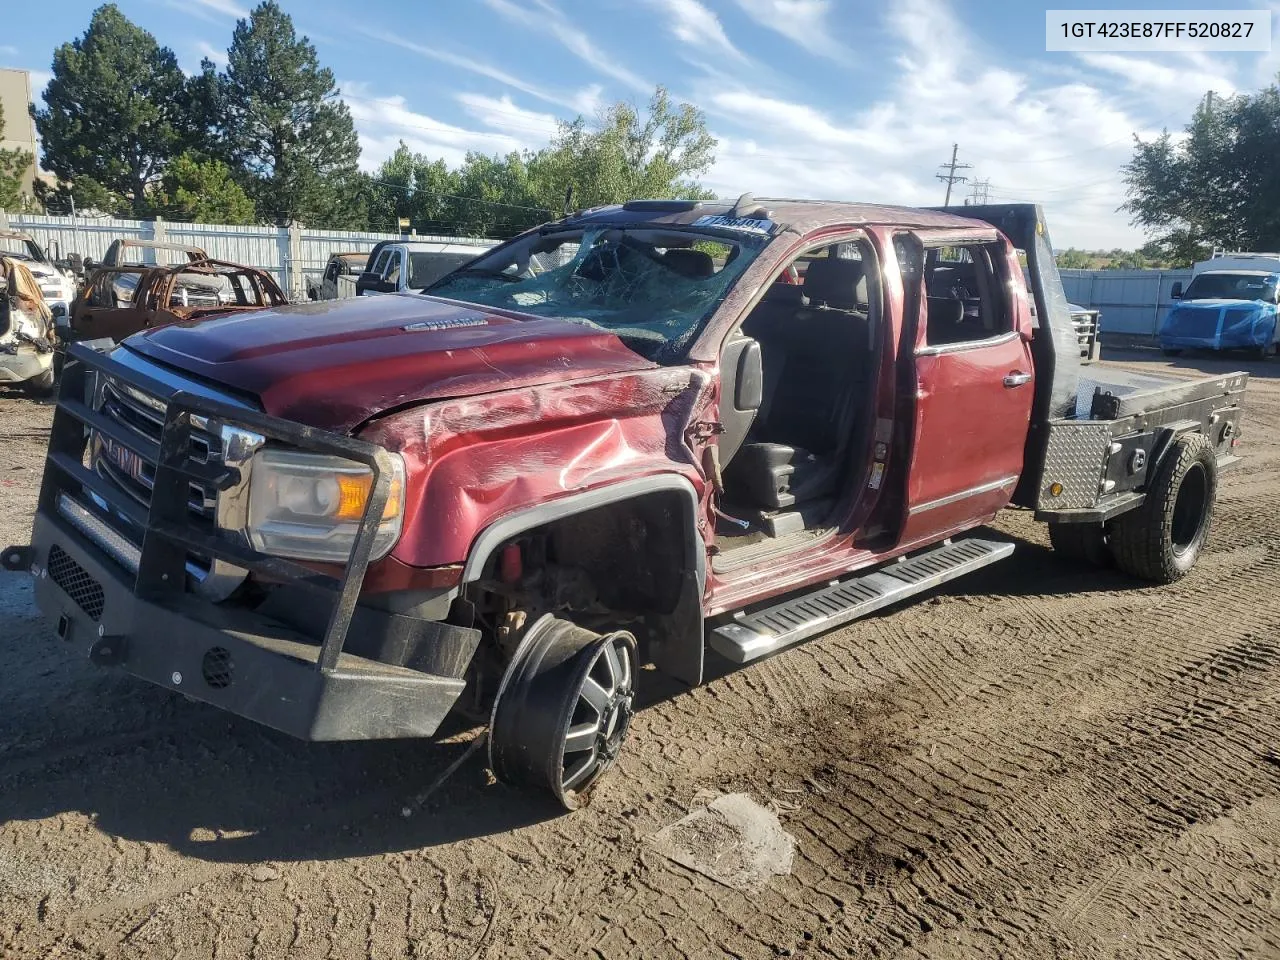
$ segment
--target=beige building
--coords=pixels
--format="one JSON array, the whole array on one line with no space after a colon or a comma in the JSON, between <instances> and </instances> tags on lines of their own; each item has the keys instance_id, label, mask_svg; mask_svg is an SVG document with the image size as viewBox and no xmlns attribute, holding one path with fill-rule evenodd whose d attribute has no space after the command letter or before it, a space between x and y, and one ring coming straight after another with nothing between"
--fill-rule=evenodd
<instances>
[{"instance_id":1,"label":"beige building","mask_svg":"<svg viewBox=\"0 0 1280 960\"><path fill-rule=\"evenodd\" d=\"M28 71L14 68L0 68L0 104L3 108L4 126L0 139L0 150L22 149L32 155L33 161L23 178L22 189L25 194L32 195L36 169L34 159L37 155L36 132L34 121L30 115L31 95L30 75Z\"/></svg>"}]
</instances>

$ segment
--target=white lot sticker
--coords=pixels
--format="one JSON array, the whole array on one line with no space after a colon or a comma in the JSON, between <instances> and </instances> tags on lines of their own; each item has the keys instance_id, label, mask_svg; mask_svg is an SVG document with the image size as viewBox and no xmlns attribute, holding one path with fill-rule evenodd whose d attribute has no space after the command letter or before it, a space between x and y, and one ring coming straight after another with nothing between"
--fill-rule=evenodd
<instances>
[{"instance_id":1,"label":"white lot sticker","mask_svg":"<svg viewBox=\"0 0 1280 960\"><path fill-rule=\"evenodd\" d=\"M709 215L701 217L694 221L693 226L715 226L757 233L770 234L775 222L767 219L739 218Z\"/></svg>"}]
</instances>

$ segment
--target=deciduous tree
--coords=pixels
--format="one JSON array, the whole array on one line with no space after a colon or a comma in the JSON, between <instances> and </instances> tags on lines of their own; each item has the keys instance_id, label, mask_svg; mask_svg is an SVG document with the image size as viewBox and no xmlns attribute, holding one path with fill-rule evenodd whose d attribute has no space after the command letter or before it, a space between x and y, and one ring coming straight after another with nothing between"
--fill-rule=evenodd
<instances>
[{"instance_id":1,"label":"deciduous tree","mask_svg":"<svg viewBox=\"0 0 1280 960\"><path fill-rule=\"evenodd\" d=\"M168 219L203 223L248 224L257 220L254 202L234 179L230 170L222 161L215 159L200 159L189 152L175 159L167 169L153 199L154 212Z\"/></svg>"},{"instance_id":2,"label":"deciduous tree","mask_svg":"<svg viewBox=\"0 0 1280 960\"><path fill-rule=\"evenodd\" d=\"M1275 84L1255 94L1228 97L1207 96L1185 129L1185 136L1177 139L1167 132L1151 141L1137 140L1133 157L1123 170L1129 197L1123 208L1133 214L1133 223L1146 229L1169 259L1184 264L1206 256L1212 247L1263 250L1280 249L1280 130L1280 91Z\"/></svg>"}]
</instances>

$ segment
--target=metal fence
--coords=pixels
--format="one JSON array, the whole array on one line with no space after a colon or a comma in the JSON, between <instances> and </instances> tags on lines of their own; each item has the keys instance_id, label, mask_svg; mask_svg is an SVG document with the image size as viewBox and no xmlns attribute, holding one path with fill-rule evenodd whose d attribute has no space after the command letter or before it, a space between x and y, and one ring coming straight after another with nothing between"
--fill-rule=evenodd
<instances>
[{"instance_id":1,"label":"metal fence","mask_svg":"<svg viewBox=\"0 0 1280 960\"><path fill-rule=\"evenodd\" d=\"M452 244L491 243L480 238L387 234L367 232L319 230L298 223L287 227L252 225L246 226L169 222L159 218L149 221L108 218L5 214L0 211L0 227L29 232L39 244L58 258L75 253L100 261L112 241L120 238L164 241L201 247L212 257L256 267L273 273L290 298L305 299L308 280L318 280L330 255L336 252L368 252L378 241L401 239Z\"/></svg>"},{"instance_id":2,"label":"metal fence","mask_svg":"<svg viewBox=\"0 0 1280 960\"><path fill-rule=\"evenodd\" d=\"M1060 271L1067 301L1101 311L1100 328L1103 335L1117 335L1139 338L1155 338L1160 323L1173 301L1170 295L1173 283L1181 281L1185 288L1191 277L1191 269L1163 270L1085 270L1065 269Z\"/></svg>"}]
</instances>

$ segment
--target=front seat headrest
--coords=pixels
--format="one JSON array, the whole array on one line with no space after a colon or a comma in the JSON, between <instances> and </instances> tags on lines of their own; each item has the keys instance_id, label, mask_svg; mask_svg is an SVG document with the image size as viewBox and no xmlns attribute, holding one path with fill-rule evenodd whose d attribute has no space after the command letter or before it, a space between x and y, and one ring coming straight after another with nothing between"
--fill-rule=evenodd
<instances>
[{"instance_id":1,"label":"front seat headrest","mask_svg":"<svg viewBox=\"0 0 1280 960\"><path fill-rule=\"evenodd\" d=\"M710 254L703 251L691 248L673 248L667 250L662 258L664 265L683 276L693 279L703 279L713 276L715 272L714 261Z\"/></svg>"},{"instance_id":2,"label":"front seat headrest","mask_svg":"<svg viewBox=\"0 0 1280 960\"><path fill-rule=\"evenodd\" d=\"M803 292L811 304L822 304L835 309L856 310L859 302L858 290L864 274L862 261L827 257L811 261L805 272Z\"/></svg>"}]
</instances>

